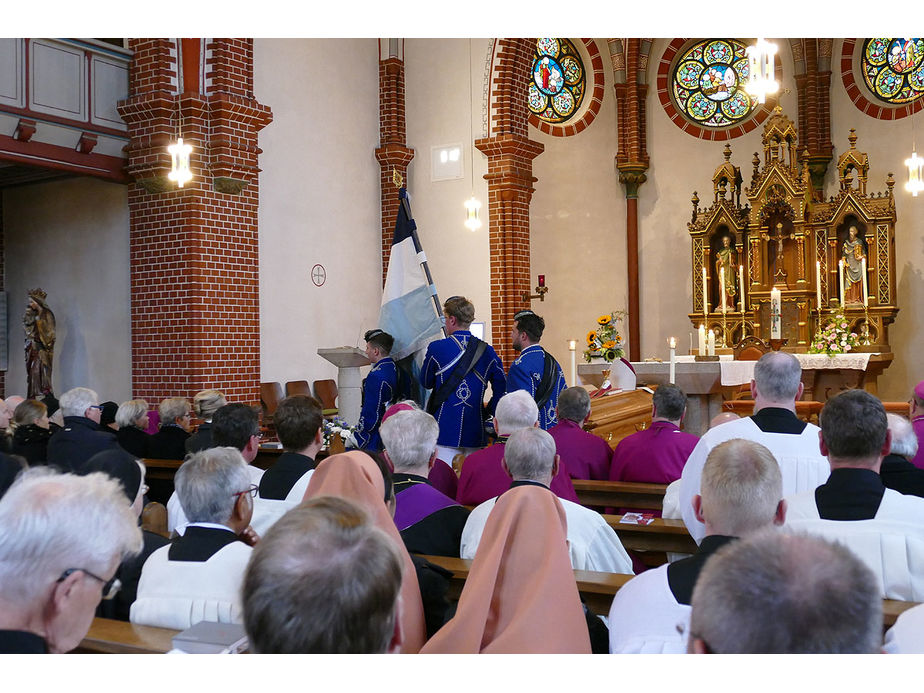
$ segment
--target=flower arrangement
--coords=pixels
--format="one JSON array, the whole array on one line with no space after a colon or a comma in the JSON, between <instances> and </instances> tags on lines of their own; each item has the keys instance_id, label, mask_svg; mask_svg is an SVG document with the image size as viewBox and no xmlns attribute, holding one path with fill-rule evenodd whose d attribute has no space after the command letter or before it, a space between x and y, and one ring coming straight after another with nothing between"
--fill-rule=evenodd
<instances>
[{"instance_id":1,"label":"flower arrangement","mask_svg":"<svg viewBox=\"0 0 924 693\"><path fill-rule=\"evenodd\" d=\"M334 416L329 419L325 419L323 423L323 433L324 447L329 449L332 436L339 435L345 443L350 440L351 435L355 431L355 427L351 427L345 420L338 416Z\"/></svg>"},{"instance_id":2,"label":"flower arrangement","mask_svg":"<svg viewBox=\"0 0 924 693\"><path fill-rule=\"evenodd\" d=\"M829 321L815 333L808 353L823 353L832 356L849 352L859 346L859 338L857 334L849 331L849 325L842 310L837 311Z\"/></svg>"},{"instance_id":3,"label":"flower arrangement","mask_svg":"<svg viewBox=\"0 0 924 693\"><path fill-rule=\"evenodd\" d=\"M587 347L583 352L585 360L589 363L593 357L602 357L608 364L624 356L623 341L617 329L617 323L625 317L625 311L613 311L613 312L599 316L596 329L587 332Z\"/></svg>"}]
</instances>

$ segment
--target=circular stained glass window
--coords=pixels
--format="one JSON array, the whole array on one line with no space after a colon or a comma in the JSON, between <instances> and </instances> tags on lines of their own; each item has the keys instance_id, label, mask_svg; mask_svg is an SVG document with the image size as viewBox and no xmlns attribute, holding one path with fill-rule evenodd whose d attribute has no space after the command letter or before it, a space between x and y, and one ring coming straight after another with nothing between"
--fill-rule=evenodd
<instances>
[{"instance_id":1,"label":"circular stained glass window","mask_svg":"<svg viewBox=\"0 0 924 693\"><path fill-rule=\"evenodd\" d=\"M905 104L916 100L924 94L924 38L872 38L865 41L861 61L861 69L866 85L880 100L893 104Z\"/></svg>"},{"instance_id":2,"label":"circular stained glass window","mask_svg":"<svg viewBox=\"0 0 924 693\"><path fill-rule=\"evenodd\" d=\"M696 44L682 54L673 72L672 87L672 96L679 110L699 125L715 128L728 127L748 117L757 105L757 100L746 93L745 86L749 76L749 69L745 45L739 41L726 39L709 39Z\"/></svg>"},{"instance_id":3,"label":"circular stained glass window","mask_svg":"<svg viewBox=\"0 0 924 693\"><path fill-rule=\"evenodd\" d=\"M572 117L580 107L586 87L584 66L579 53L573 43L569 39L541 38L537 40L528 92L528 108L541 119L550 123L561 123Z\"/></svg>"}]
</instances>

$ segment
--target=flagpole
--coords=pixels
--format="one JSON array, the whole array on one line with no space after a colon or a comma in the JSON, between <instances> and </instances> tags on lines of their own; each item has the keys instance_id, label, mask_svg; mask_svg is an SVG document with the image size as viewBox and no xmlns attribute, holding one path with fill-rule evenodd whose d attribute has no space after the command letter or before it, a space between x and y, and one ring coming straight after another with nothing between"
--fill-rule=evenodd
<instances>
[{"instance_id":1,"label":"flagpole","mask_svg":"<svg viewBox=\"0 0 924 693\"><path fill-rule=\"evenodd\" d=\"M436 312L442 319L442 306L439 300L425 254L422 249L417 230L416 222L413 217L410 208L406 188L403 187L403 179L400 173L393 169L393 180L395 184L399 189L399 197L410 225L412 238L414 243L415 251L424 258L420 263L425 273ZM441 326L444 336L448 336L446 332L445 321L441 319Z\"/></svg>"}]
</instances>

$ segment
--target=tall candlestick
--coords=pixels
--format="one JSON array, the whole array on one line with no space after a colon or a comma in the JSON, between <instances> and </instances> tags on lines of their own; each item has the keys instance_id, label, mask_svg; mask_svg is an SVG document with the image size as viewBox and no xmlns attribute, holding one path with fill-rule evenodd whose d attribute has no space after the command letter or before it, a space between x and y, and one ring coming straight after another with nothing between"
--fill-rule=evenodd
<instances>
[{"instance_id":1,"label":"tall candlestick","mask_svg":"<svg viewBox=\"0 0 924 693\"><path fill-rule=\"evenodd\" d=\"M669 376L669 383L675 383L675 368L676 346L676 342L675 338L671 337L669 341L670 353Z\"/></svg>"},{"instance_id":2,"label":"tall candlestick","mask_svg":"<svg viewBox=\"0 0 924 693\"><path fill-rule=\"evenodd\" d=\"M576 340L569 340L570 359L571 371L571 386L577 386L576 363Z\"/></svg>"},{"instance_id":3,"label":"tall candlestick","mask_svg":"<svg viewBox=\"0 0 924 693\"><path fill-rule=\"evenodd\" d=\"M745 299L744 276L744 268L743 264L739 264L738 268L739 270L739 285L740 307L740 311L743 313L745 309Z\"/></svg>"},{"instance_id":4,"label":"tall candlestick","mask_svg":"<svg viewBox=\"0 0 924 693\"><path fill-rule=\"evenodd\" d=\"M771 339L781 339L781 291L774 287L771 291L770 317L771 321Z\"/></svg>"},{"instance_id":5,"label":"tall candlestick","mask_svg":"<svg viewBox=\"0 0 924 693\"><path fill-rule=\"evenodd\" d=\"M820 261L816 261L816 297L817 309L820 311L822 308L821 277Z\"/></svg>"},{"instance_id":6,"label":"tall candlestick","mask_svg":"<svg viewBox=\"0 0 924 693\"><path fill-rule=\"evenodd\" d=\"M692 354L693 348L693 333L689 333L690 341L689 353Z\"/></svg>"},{"instance_id":7,"label":"tall candlestick","mask_svg":"<svg viewBox=\"0 0 924 693\"><path fill-rule=\"evenodd\" d=\"M704 265L702 268L702 276L703 298L703 312L704 316L708 316L708 284L706 267Z\"/></svg>"},{"instance_id":8,"label":"tall candlestick","mask_svg":"<svg viewBox=\"0 0 924 693\"><path fill-rule=\"evenodd\" d=\"M862 285L864 306L868 307L869 303L868 286L868 281L866 259L864 256L861 260Z\"/></svg>"},{"instance_id":9,"label":"tall candlestick","mask_svg":"<svg viewBox=\"0 0 924 693\"><path fill-rule=\"evenodd\" d=\"M838 265L839 263L839 272L840 306L843 308L845 304L844 273L844 266L845 264L843 259L840 259Z\"/></svg>"},{"instance_id":10,"label":"tall candlestick","mask_svg":"<svg viewBox=\"0 0 924 693\"><path fill-rule=\"evenodd\" d=\"M698 332L698 351L700 355L707 355L707 350L706 333L705 328L703 324L700 324Z\"/></svg>"},{"instance_id":11,"label":"tall candlestick","mask_svg":"<svg viewBox=\"0 0 924 693\"><path fill-rule=\"evenodd\" d=\"M725 279L725 267L720 267L719 283L720 283L719 291L721 296L721 310L724 315L727 311L727 301Z\"/></svg>"},{"instance_id":12,"label":"tall candlestick","mask_svg":"<svg viewBox=\"0 0 924 693\"><path fill-rule=\"evenodd\" d=\"M708 337L707 352L709 356L715 356L715 334L714 330L709 330Z\"/></svg>"}]
</instances>

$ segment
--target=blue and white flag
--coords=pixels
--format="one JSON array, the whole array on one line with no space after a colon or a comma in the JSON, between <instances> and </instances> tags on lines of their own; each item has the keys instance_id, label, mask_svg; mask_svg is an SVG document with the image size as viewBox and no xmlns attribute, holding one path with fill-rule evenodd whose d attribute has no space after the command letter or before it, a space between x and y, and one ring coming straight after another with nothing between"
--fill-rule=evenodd
<instances>
[{"instance_id":1,"label":"blue and white flag","mask_svg":"<svg viewBox=\"0 0 924 693\"><path fill-rule=\"evenodd\" d=\"M406 190L402 187L399 193L401 200L397 216L382 300L379 327L390 334L395 340L390 356L397 362L422 349L432 340L442 336L442 324L434 302L435 288L428 279L425 269L426 257L420 245L416 232L416 222L410 217Z\"/></svg>"}]
</instances>

